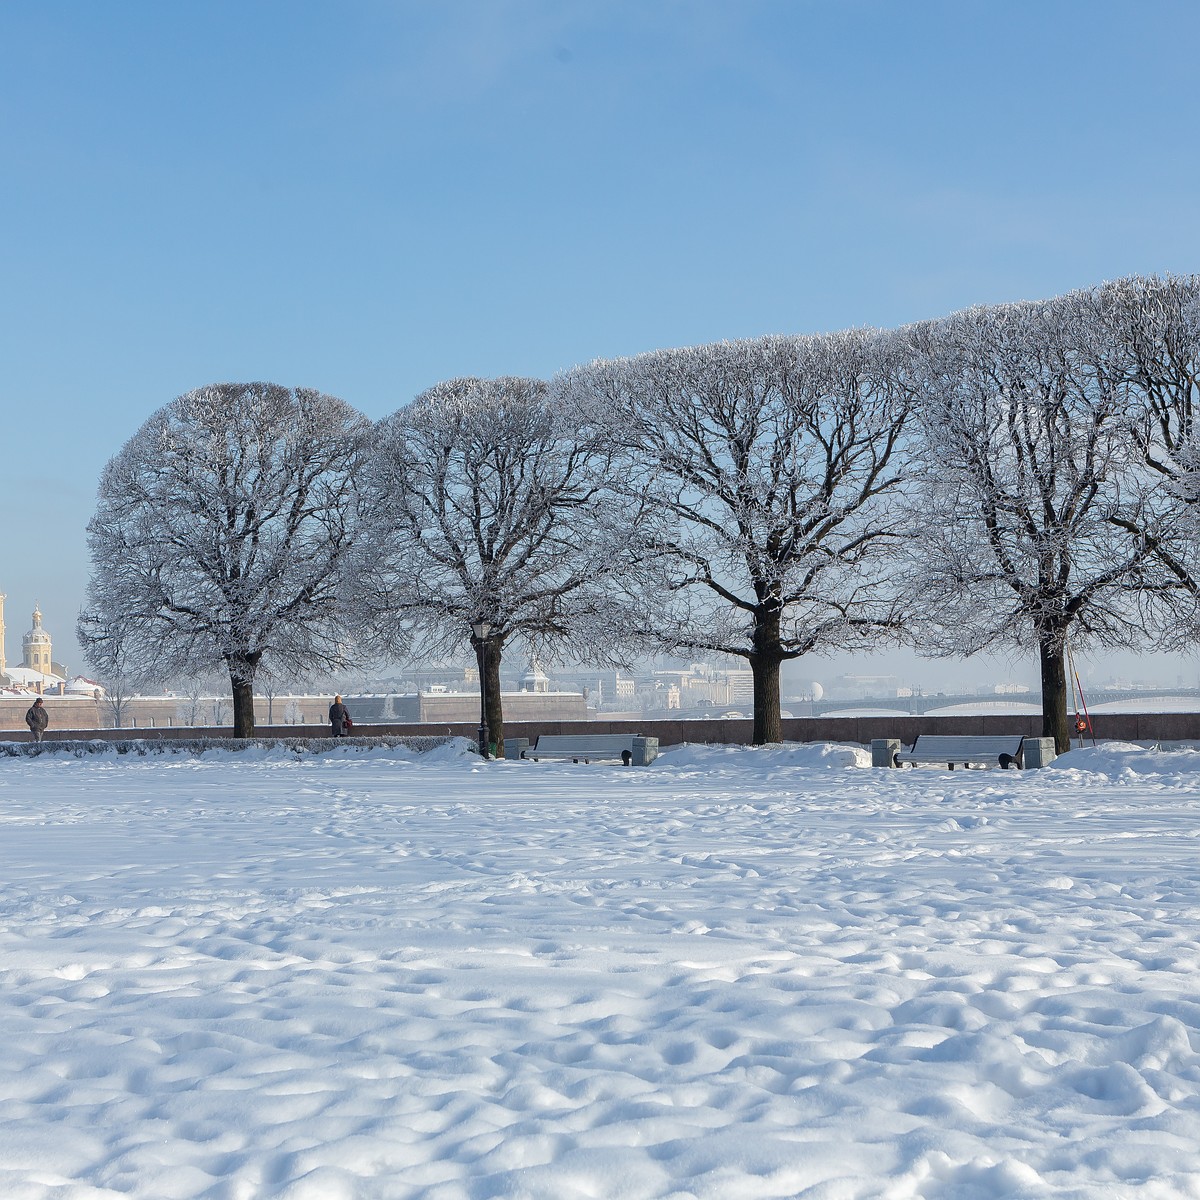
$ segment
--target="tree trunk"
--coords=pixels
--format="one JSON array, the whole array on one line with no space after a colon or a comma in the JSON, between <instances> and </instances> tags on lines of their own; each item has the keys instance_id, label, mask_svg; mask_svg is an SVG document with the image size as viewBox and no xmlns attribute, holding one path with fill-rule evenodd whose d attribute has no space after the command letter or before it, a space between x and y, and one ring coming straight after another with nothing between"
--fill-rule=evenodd
<instances>
[{"instance_id":1,"label":"tree trunk","mask_svg":"<svg viewBox=\"0 0 1200 1200\"><path fill-rule=\"evenodd\" d=\"M780 625L780 614L777 609L771 608L757 613L753 639L754 650L749 659L753 680L753 745L782 742L780 669L783 658Z\"/></svg>"},{"instance_id":2,"label":"tree trunk","mask_svg":"<svg viewBox=\"0 0 1200 1200\"><path fill-rule=\"evenodd\" d=\"M255 654L240 658L227 659L231 681L233 710L233 730L232 734L234 738L252 738L255 732L255 721L253 683L259 655Z\"/></svg>"},{"instance_id":3,"label":"tree trunk","mask_svg":"<svg viewBox=\"0 0 1200 1200\"><path fill-rule=\"evenodd\" d=\"M500 669L503 647L503 640L494 637L489 639L487 647L485 678L483 682L490 740L495 746L495 757L504 758L504 723L502 697L500 682Z\"/></svg>"},{"instance_id":4,"label":"tree trunk","mask_svg":"<svg viewBox=\"0 0 1200 1200\"><path fill-rule=\"evenodd\" d=\"M777 656L754 655L750 659L753 681L753 745L782 742L780 675L781 659Z\"/></svg>"},{"instance_id":5,"label":"tree trunk","mask_svg":"<svg viewBox=\"0 0 1200 1200\"><path fill-rule=\"evenodd\" d=\"M1067 714L1067 685L1065 661L1065 644L1062 638L1055 635L1041 638L1039 644L1042 702L1042 737L1054 737L1057 754L1067 753L1071 745L1071 734Z\"/></svg>"},{"instance_id":6,"label":"tree trunk","mask_svg":"<svg viewBox=\"0 0 1200 1200\"><path fill-rule=\"evenodd\" d=\"M481 694L481 722L486 725L488 742L495 745L495 757L504 757L503 742L503 711L500 684L500 669L504 638L493 635L481 641L472 635L472 643L476 652ZM480 746L481 755L488 748Z\"/></svg>"}]
</instances>

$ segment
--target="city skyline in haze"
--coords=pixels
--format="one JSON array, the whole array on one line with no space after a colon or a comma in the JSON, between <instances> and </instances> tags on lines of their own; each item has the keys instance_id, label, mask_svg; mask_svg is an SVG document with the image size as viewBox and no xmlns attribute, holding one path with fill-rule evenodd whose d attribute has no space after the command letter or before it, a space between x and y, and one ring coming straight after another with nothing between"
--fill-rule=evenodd
<instances>
[{"instance_id":1,"label":"city skyline in haze","mask_svg":"<svg viewBox=\"0 0 1200 1200\"><path fill-rule=\"evenodd\" d=\"M1036 664L1018 655L978 655L968 660L939 660L922 657L909 648L895 647L866 654L839 653L808 656L783 665L783 691L785 698L810 695L815 681L827 692L844 676L890 678L897 687L927 694L939 693L970 694L999 685L1018 685L1036 694L1039 687ZM1148 686L1191 689L1200 688L1200 655L1139 654L1112 652L1078 654L1076 664L1084 689ZM6 597L4 610L5 656L8 666L21 665L21 642L33 620L33 609L27 614L15 612ZM67 667L70 675L90 675L82 659L65 658L62 647L66 646L74 653L73 623L61 634L53 619L42 612L42 624L53 640L55 660ZM386 678L395 672L386 665L358 670L363 679ZM515 675L526 669L529 659L517 653L506 665L506 674ZM302 681L316 686L334 681L330 680ZM357 673L350 672L335 678L346 679ZM871 694L887 695L886 688ZM464 654L463 665L472 666ZM178 681L163 679L164 685Z\"/></svg>"}]
</instances>

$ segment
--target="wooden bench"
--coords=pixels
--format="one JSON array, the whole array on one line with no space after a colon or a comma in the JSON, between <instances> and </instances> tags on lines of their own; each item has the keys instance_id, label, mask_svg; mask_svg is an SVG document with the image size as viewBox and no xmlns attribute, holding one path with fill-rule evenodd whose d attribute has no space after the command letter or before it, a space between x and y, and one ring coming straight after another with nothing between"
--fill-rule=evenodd
<instances>
[{"instance_id":1,"label":"wooden bench","mask_svg":"<svg viewBox=\"0 0 1200 1200\"><path fill-rule=\"evenodd\" d=\"M923 763L932 764L944 764L952 771L957 763L967 767L976 766L998 766L1005 769L1021 766L1023 736L941 735L922 735L915 739L911 750L901 750L894 755L894 766Z\"/></svg>"},{"instance_id":2,"label":"wooden bench","mask_svg":"<svg viewBox=\"0 0 1200 1200\"><path fill-rule=\"evenodd\" d=\"M647 765L658 756L658 738L619 734L594 734L590 735L544 735L537 737L536 744L521 751L521 757L528 760L564 760L576 763L607 762L619 762L625 765Z\"/></svg>"}]
</instances>

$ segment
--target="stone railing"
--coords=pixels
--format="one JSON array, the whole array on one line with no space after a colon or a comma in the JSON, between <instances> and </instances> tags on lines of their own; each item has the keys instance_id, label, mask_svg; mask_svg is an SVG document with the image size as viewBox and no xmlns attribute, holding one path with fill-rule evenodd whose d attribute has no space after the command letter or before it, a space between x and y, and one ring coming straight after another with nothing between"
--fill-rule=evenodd
<instances>
[{"instance_id":1,"label":"stone railing","mask_svg":"<svg viewBox=\"0 0 1200 1200\"><path fill-rule=\"evenodd\" d=\"M878 738L896 738L908 746L918 734L999 735L1004 734L1041 735L1041 718L1033 715L927 716L885 716L790 718L781 722L785 742L837 742L867 745ZM538 735L623 733L657 738L661 747L683 743L748 744L752 740L753 724L747 719L609 721L600 718L584 721L505 722L506 737L535 739ZM1093 722L1096 739L1137 742L1200 741L1200 713L1146 713L1094 714ZM50 729L47 736L56 740L151 741L203 741L211 745L230 731L208 728L159 728L130 730ZM357 724L349 741L462 737L475 741L479 725L472 723L440 724ZM276 739L292 744L306 740L328 742L326 725L258 726L255 740ZM0 730L0 741L30 742L28 731Z\"/></svg>"}]
</instances>

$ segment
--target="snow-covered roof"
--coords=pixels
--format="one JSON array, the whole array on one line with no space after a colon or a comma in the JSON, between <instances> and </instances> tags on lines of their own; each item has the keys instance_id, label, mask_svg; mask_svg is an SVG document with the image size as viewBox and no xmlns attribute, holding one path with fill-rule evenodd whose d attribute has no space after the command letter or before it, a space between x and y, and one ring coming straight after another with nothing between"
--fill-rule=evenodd
<instances>
[{"instance_id":1,"label":"snow-covered roof","mask_svg":"<svg viewBox=\"0 0 1200 1200\"><path fill-rule=\"evenodd\" d=\"M0 696L17 697L33 697L41 694L34 688L22 685L15 685L0 689Z\"/></svg>"},{"instance_id":2,"label":"snow-covered roof","mask_svg":"<svg viewBox=\"0 0 1200 1200\"><path fill-rule=\"evenodd\" d=\"M66 683L65 692L71 695L92 695L98 691L102 692L105 690L101 684L82 676L76 676Z\"/></svg>"},{"instance_id":3,"label":"snow-covered roof","mask_svg":"<svg viewBox=\"0 0 1200 1200\"><path fill-rule=\"evenodd\" d=\"M11 681L27 686L40 684L44 687L55 687L64 681L63 677L19 666L7 666L5 672Z\"/></svg>"}]
</instances>

